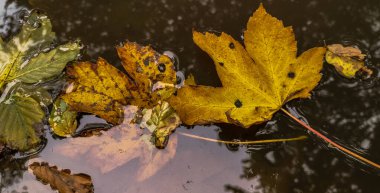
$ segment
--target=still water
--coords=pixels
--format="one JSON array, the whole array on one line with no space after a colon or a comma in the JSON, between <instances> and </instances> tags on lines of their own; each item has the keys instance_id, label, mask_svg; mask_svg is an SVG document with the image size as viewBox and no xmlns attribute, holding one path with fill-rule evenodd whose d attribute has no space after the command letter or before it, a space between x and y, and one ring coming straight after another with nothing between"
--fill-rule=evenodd
<instances>
[{"instance_id":1,"label":"still water","mask_svg":"<svg viewBox=\"0 0 380 193\"><path fill-rule=\"evenodd\" d=\"M375 76L369 80L348 80L341 77L329 66L324 67L322 80L310 100L298 100L290 102L286 107L300 116L312 126L339 142L377 162L380 162L380 86L378 69L380 65L380 5L378 1L370 0L267 0L263 1L252 0L79 0L0 0L0 23L2 36L8 36L17 29L17 17L14 13L20 10L37 8L43 10L51 19L60 41L80 39L86 45L82 59L94 60L98 57L103 57L116 66L120 66L114 47L127 39L144 44L152 44L157 50L174 52L179 58L178 68L186 74L192 73L199 84L219 86L219 81L211 59L192 43L192 29L203 31L210 30L226 32L240 40L249 17L262 1L269 12L284 21L285 25L292 25L298 41L299 53L309 48L325 44L347 42L360 46L370 56L368 62L375 70ZM131 162L105 175L83 163L84 158L70 159L60 156L55 150L64 140L53 139L47 134L48 143L37 159L45 160L62 168L69 168L75 173L83 172L92 176L96 192L103 193L150 193L154 192L167 193L205 192L262 193L331 193L335 192L372 193L379 192L380 171L366 166L327 146L320 140L313 136L303 141L261 146L230 146L193 139L178 135L177 155L168 164L152 177L142 182L136 180L138 161ZM247 130L229 125L196 126L191 128L181 127L179 131L222 140L250 140L265 138L295 137L305 133L303 128L281 113L277 113L271 122ZM27 192L31 193L54 192L47 186L40 183L27 171L26 160L20 159L3 158L0 164L0 193Z\"/></svg>"}]
</instances>

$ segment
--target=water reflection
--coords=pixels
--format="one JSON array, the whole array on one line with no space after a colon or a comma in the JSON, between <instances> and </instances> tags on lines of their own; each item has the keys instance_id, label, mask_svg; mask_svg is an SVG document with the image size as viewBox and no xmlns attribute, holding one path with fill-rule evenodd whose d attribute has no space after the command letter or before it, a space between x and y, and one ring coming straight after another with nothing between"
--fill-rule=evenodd
<instances>
[{"instance_id":1,"label":"water reflection","mask_svg":"<svg viewBox=\"0 0 380 193\"><path fill-rule=\"evenodd\" d=\"M25 164L27 160L28 159L14 159L10 156L5 156L7 157L0 157L1 158L0 163L0 192L5 192L6 188L6 187L14 185L21 182L22 181L24 172L28 169L26 165Z\"/></svg>"},{"instance_id":2,"label":"water reflection","mask_svg":"<svg viewBox=\"0 0 380 193\"><path fill-rule=\"evenodd\" d=\"M16 29L17 20L12 14L24 8L39 8L45 10L51 19L61 41L80 38L87 47L84 59L95 59L100 55L116 65L120 64L113 46L127 39L141 43L150 44L161 50L169 50L177 54L180 60L180 69L187 73L192 73L200 84L220 85L210 58L192 43L191 29L224 31L239 39L244 29L248 18L257 7L260 1L218 0L130 0L126 1L116 0L89 0L85 1L69 0L30 0L28 1L0 1L0 21L1 33L5 35ZM179 152L172 165L159 174L160 182L152 180L129 187L124 187L127 182L119 183L120 188L114 188L115 192L123 190L147 192L160 188L169 192L219 192L223 191L240 193L253 192L290 192L365 192L372 193L379 179L378 172L355 162L338 152L329 148L313 136L307 141L267 146L252 146L246 147L217 145L181 138L179 143ZM331 67L326 66L323 80L314 93L312 100L293 101L288 105L306 118L313 127L320 129L340 142L369 155L372 160L380 161L380 142L378 130L380 126L380 87L378 70L373 79L364 81L342 79ZM372 0L354 1L313 0L309 1L295 0L268 0L263 2L270 13L283 20L285 24L294 26L300 52L316 45L340 42L346 39L361 43L371 56L370 61L375 69L380 66L380 7L377 2ZM249 140L256 139L255 132L276 138L297 136L304 133L303 129L279 112L270 123L246 130L228 125L212 126L212 131L199 131L209 127L190 130L195 133L225 140ZM12 162L12 168L6 160L0 163L1 176L14 176L2 181L2 189L19 181L21 174L25 169L22 162ZM103 188L122 172L129 171L126 166L119 171L103 177L96 173L91 175L103 180L95 184L100 192L108 190ZM128 176L128 180L133 181L133 176ZM77 170L84 166L76 165ZM85 173L92 173L90 169Z\"/></svg>"}]
</instances>

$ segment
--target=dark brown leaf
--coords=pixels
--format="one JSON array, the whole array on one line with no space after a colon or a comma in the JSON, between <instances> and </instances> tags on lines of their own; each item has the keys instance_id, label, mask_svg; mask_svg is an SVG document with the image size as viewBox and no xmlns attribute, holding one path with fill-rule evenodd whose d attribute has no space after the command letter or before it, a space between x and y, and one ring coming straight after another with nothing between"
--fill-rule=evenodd
<instances>
[{"instance_id":1,"label":"dark brown leaf","mask_svg":"<svg viewBox=\"0 0 380 193\"><path fill-rule=\"evenodd\" d=\"M44 183L50 184L51 188L58 190L59 193L94 193L93 184L90 175L79 173L81 174L70 174L70 170L66 169L58 170L56 166L49 166L47 162L38 163L40 162L35 162L28 166L32 169L34 175L40 180Z\"/></svg>"}]
</instances>

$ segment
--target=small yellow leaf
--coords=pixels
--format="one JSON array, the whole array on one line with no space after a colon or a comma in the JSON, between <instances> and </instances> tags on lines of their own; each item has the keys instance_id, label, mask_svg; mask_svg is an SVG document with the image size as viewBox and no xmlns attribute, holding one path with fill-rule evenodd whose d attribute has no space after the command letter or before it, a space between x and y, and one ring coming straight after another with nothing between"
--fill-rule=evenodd
<instances>
[{"instance_id":1,"label":"small yellow leaf","mask_svg":"<svg viewBox=\"0 0 380 193\"><path fill-rule=\"evenodd\" d=\"M225 33L218 34L193 32L193 40L203 51L207 52L214 61L222 86L217 88L208 86L186 86L178 90L177 95L170 98L169 102L177 112L183 122L190 125L216 122L231 123L247 127L270 120L273 114L285 103L296 98L306 98L310 96L310 92L318 83L321 77L322 62L325 51L324 47L313 48L296 57L297 50L294 34L291 27L284 27L282 22L268 14L262 4L249 20L244 36L245 48L237 41Z\"/></svg>"},{"instance_id":2,"label":"small yellow leaf","mask_svg":"<svg viewBox=\"0 0 380 193\"><path fill-rule=\"evenodd\" d=\"M327 46L327 51L325 56L327 63L328 63L334 66L338 73L347 78L354 78L356 74L358 71L362 71L366 73L368 76L372 75L372 70L368 69L364 64L364 60L366 55L361 52L362 51L357 48L351 47L344 47L343 45L339 44L334 44Z\"/></svg>"},{"instance_id":3,"label":"small yellow leaf","mask_svg":"<svg viewBox=\"0 0 380 193\"><path fill-rule=\"evenodd\" d=\"M59 98L55 102L51 111L50 116L48 121L52 131L57 135L63 137L71 136L76 133L75 132L77 128L77 112L73 111L71 111L67 105L63 100Z\"/></svg>"}]
</instances>

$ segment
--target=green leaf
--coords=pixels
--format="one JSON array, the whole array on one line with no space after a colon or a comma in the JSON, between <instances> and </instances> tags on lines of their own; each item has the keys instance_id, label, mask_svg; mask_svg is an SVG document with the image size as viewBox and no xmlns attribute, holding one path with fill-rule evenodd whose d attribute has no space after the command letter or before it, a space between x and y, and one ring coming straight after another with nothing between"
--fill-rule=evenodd
<instances>
[{"instance_id":1,"label":"green leaf","mask_svg":"<svg viewBox=\"0 0 380 193\"><path fill-rule=\"evenodd\" d=\"M36 12L32 12L24 23L19 33L13 37L10 41L6 42L0 41L0 89L5 83L9 82L16 72L28 63L29 58L34 55L40 51L49 48L53 42L55 38L55 34L52 30L52 27L49 19L45 15L41 15Z\"/></svg>"},{"instance_id":2,"label":"green leaf","mask_svg":"<svg viewBox=\"0 0 380 193\"><path fill-rule=\"evenodd\" d=\"M17 149L23 151L27 150L40 142L39 134L36 129L36 125L42 122L44 114L38 102L32 98L24 96L12 95L11 97L0 104L0 142L7 144L10 148Z\"/></svg>"},{"instance_id":3,"label":"green leaf","mask_svg":"<svg viewBox=\"0 0 380 193\"><path fill-rule=\"evenodd\" d=\"M61 73L65 67L67 63L76 58L79 53L81 46L77 43L67 43L56 48L46 53L42 53L37 56L33 58L23 67L16 71L14 75L9 78L9 80L16 79L26 83L36 83L43 80L53 77Z\"/></svg>"},{"instance_id":4,"label":"green leaf","mask_svg":"<svg viewBox=\"0 0 380 193\"><path fill-rule=\"evenodd\" d=\"M49 123L52 130L56 135L63 137L70 136L74 134L77 128L77 122L76 118L77 116L77 112L73 111L71 111L65 101L59 98L55 102L49 118Z\"/></svg>"}]
</instances>

